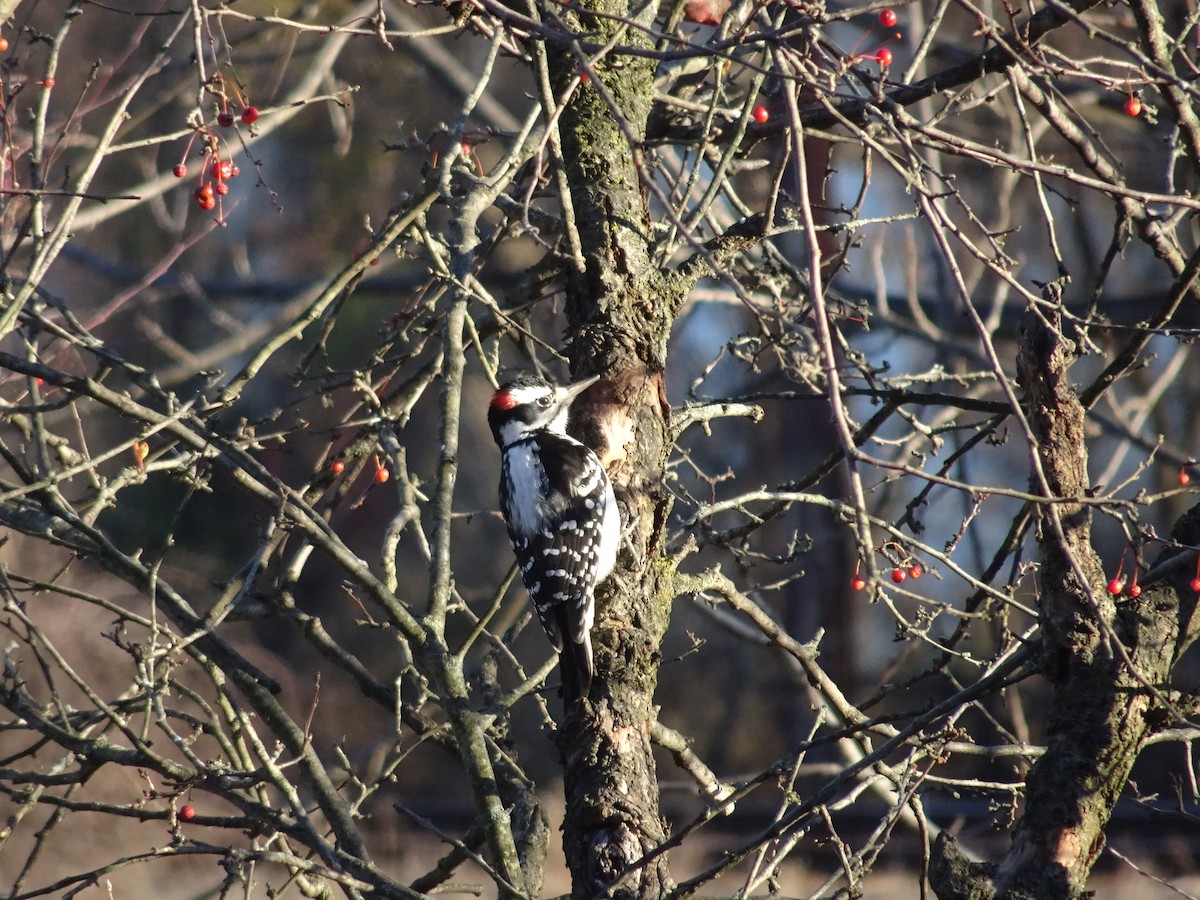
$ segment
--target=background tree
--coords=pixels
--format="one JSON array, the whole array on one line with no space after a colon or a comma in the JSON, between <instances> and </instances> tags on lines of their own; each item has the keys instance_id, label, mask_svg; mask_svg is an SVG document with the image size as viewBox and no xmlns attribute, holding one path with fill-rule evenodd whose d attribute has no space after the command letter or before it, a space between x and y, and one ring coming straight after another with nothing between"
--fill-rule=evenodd
<instances>
[{"instance_id":1,"label":"background tree","mask_svg":"<svg viewBox=\"0 0 1200 900\"><path fill-rule=\"evenodd\" d=\"M1150 876L1142 890L1195 870L1195 599L1200 590L1200 515L1192 502L1200 372L1196 364L1197 15L1182 4L1064 2L1029 11L949 0L892 7L689 0L660 6L601 1L190 5L142 9L79 1L2 5L0 487L2 617L0 872L10 895L412 896L433 892L642 897L722 892L881 896L894 884L881 861L906 861L897 896L1081 898L1101 860ZM614 475L628 527L616 576L602 589L595 635L597 676L588 702L559 712L555 660L529 613L495 507L497 469L483 413L496 381L528 367L565 377L600 374L574 425ZM1134 840L1137 816L1156 820L1153 847Z\"/></svg>"}]
</instances>

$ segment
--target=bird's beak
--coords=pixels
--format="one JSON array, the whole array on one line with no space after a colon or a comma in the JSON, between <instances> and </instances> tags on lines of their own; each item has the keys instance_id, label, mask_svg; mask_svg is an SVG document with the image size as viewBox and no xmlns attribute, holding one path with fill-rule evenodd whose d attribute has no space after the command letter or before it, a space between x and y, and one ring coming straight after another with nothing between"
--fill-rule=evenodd
<instances>
[{"instance_id":1,"label":"bird's beak","mask_svg":"<svg viewBox=\"0 0 1200 900\"><path fill-rule=\"evenodd\" d=\"M599 380L600 376L597 375L572 384L562 389L562 400L566 402L571 402L586 389Z\"/></svg>"}]
</instances>

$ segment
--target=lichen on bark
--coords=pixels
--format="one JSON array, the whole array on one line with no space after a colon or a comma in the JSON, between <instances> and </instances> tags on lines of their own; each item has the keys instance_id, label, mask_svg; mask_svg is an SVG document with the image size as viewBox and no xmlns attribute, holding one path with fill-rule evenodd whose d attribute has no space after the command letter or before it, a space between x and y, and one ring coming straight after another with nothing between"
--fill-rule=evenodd
<instances>
[{"instance_id":1,"label":"lichen on bark","mask_svg":"<svg viewBox=\"0 0 1200 900\"><path fill-rule=\"evenodd\" d=\"M576 89L561 115L559 125L572 219L585 269L569 274L566 303L568 352L575 375L602 374L603 380L582 400L573 426L586 442L601 450L618 491L628 532L615 577L598 592L597 621L593 631L597 674L588 700L569 710L559 737L567 805L564 827L564 845L575 897L594 896L620 879L614 897L660 897L671 887L665 854L630 869L665 840L667 831L659 813L657 780L650 739L661 644L670 613L669 571L659 565L662 535L670 500L662 482L669 445L668 418L663 383L667 338L679 301L654 263L651 222L639 162L640 146L652 100L653 60L626 54L589 62L595 75ZM600 46L619 36L621 44L649 46L644 32L628 23L654 17L655 9L606 0L584 0L563 11L572 32ZM552 80L560 90L580 71L581 59L572 48L563 46L551 57Z\"/></svg>"},{"instance_id":2,"label":"lichen on bark","mask_svg":"<svg viewBox=\"0 0 1200 900\"><path fill-rule=\"evenodd\" d=\"M1017 367L1038 463L1051 495L1041 504L1039 586L1043 670L1054 685L1054 697L1047 725L1047 748L1027 777L1025 803L1009 852L996 866L968 864L949 835L936 842L930 881L941 900L1076 900L1088 896L1087 879L1104 845L1104 830L1138 755L1156 724L1172 720L1175 715L1158 686L1168 684L1174 662L1195 637L1195 595L1186 584L1196 551L1181 549L1200 542L1200 514L1195 509L1176 526L1175 541L1143 578L1140 597L1116 600L1105 589L1105 573L1092 544L1083 407L1067 376L1075 351L1056 321L1038 318L1022 337Z\"/></svg>"}]
</instances>

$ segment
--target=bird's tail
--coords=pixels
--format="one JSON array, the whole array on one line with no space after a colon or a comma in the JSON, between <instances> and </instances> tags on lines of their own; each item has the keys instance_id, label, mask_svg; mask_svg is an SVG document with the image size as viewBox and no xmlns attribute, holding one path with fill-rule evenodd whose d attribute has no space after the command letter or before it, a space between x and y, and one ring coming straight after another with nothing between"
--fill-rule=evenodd
<instances>
[{"instance_id":1,"label":"bird's tail","mask_svg":"<svg viewBox=\"0 0 1200 900\"><path fill-rule=\"evenodd\" d=\"M560 668L563 690L564 707L570 709L582 698L589 695L593 672L592 650L589 635L585 634L582 641L575 641L569 637L563 641L563 648L560 654Z\"/></svg>"}]
</instances>

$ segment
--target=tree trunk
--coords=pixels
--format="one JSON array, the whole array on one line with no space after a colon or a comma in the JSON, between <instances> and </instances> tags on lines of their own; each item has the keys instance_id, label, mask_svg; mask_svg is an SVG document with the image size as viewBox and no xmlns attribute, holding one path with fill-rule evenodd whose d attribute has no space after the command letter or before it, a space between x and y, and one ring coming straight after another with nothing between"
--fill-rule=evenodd
<instances>
[{"instance_id":1,"label":"tree trunk","mask_svg":"<svg viewBox=\"0 0 1200 900\"><path fill-rule=\"evenodd\" d=\"M593 637L596 671L589 699L569 711L559 742L565 764L566 815L564 845L575 897L590 897L622 877L616 897L660 897L670 886L665 854L630 872L625 871L665 839L650 737L661 640L668 623L673 591L671 566L664 564L662 540L670 499L664 485L669 417L662 379L670 327L682 299L652 262L649 215L636 153L652 100L653 62L624 54L616 68L599 61L588 81L579 86L560 117L562 147L583 270L575 272L568 289L569 354L575 376L598 374L605 376L577 405L576 434L599 452L613 478L628 532L614 577L600 590ZM646 45L644 36L619 21L632 15L628 5L601 0L563 8L570 25L602 45L621 30L623 42ZM564 49L552 62L555 83L561 90L580 68L576 57ZM652 5L638 8L646 26L656 10Z\"/></svg>"},{"instance_id":2,"label":"tree trunk","mask_svg":"<svg viewBox=\"0 0 1200 900\"><path fill-rule=\"evenodd\" d=\"M1060 503L1044 504L1039 536L1043 670L1055 686L1045 752L1028 775L1025 805L1008 854L997 867L968 863L945 833L935 847L930 881L941 900L1074 900L1087 896L1087 878L1104 845L1104 830L1138 755L1155 728L1175 723L1176 707L1156 686L1167 684L1175 662L1196 636L1196 595L1188 585L1197 555L1191 549L1169 548L1142 579L1140 596L1115 598L1106 591L1106 575L1091 545L1089 505L1069 499L1088 496L1087 459L1083 437L1084 410L1066 375L1075 350L1057 328L1039 320L1021 342L1017 375L1026 392L1025 405L1045 483ZM1175 544L1193 546L1200 542L1200 505L1179 520L1173 535Z\"/></svg>"}]
</instances>

